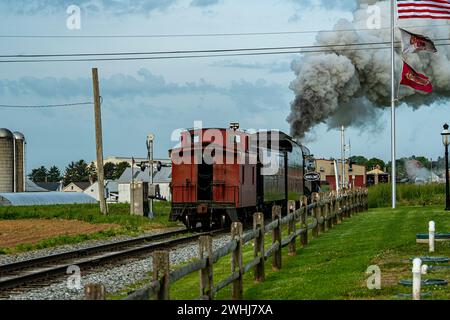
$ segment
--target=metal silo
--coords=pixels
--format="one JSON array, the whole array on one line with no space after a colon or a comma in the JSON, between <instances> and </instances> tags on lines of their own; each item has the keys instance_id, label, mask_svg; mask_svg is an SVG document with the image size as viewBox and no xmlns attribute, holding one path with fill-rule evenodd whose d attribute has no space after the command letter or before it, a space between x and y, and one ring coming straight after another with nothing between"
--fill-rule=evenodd
<instances>
[{"instance_id":1,"label":"metal silo","mask_svg":"<svg viewBox=\"0 0 450 320\"><path fill-rule=\"evenodd\" d=\"M23 134L19 132L14 132L15 161L15 165L14 167L15 171L14 173L15 177L14 186L15 192L25 192L25 148L26 142L25 138Z\"/></svg>"},{"instance_id":2,"label":"metal silo","mask_svg":"<svg viewBox=\"0 0 450 320\"><path fill-rule=\"evenodd\" d=\"M14 136L12 132L4 128L0 128L0 192L14 192L14 154L15 154L14 147Z\"/></svg>"}]
</instances>

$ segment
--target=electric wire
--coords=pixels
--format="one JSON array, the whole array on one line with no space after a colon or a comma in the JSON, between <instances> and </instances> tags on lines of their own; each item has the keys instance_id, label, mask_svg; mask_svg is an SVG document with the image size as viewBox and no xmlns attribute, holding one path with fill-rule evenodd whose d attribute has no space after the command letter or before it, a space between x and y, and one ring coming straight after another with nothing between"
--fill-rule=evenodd
<instances>
[{"instance_id":1,"label":"electric wire","mask_svg":"<svg viewBox=\"0 0 450 320\"><path fill-rule=\"evenodd\" d=\"M81 38L79 39L88 38L169 38L192 37L218 37L241 36L256 36L279 35L311 34L320 33L354 32L361 31L372 31L387 30L391 27L383 27L381 28L367 28L349 29L327 30L314 30L292 31L259 32L222 33L209 33L187 34L147 34L135 35L131 34L127 35L74 35L0 35L0 38L74 38L72 39ZM449 24L437 24L435 25L408 26L404 28L412 29L426 27L440 28L441 27L449 27Z\"/></svg>"},{"instance_id":2,"label":"electric wire","mask_svg":"<svg viewBox=\"0 0 450 320\"><path fill-rule=\"evenodd\" d=\"M200 54L182 55L162 56L140 57L128 57L106 58L91 58L69 59L33 59L25 60L27 59L13 60L0 60L0 63L34 63L57 62L90 62L113 61L128 61L151 60L159 60L182 59L204 58L225 57L248 56L280 55L287 54L297 54L320 53L330 53L346 51L375 50L385 50L390 49L390 46L384 46L361 48L346 48L336 49L336 46L330 45L330 47L328 48L316 50L305 50L283 51L254 52L246 53L235 53L213 54ZM449 46L450 43L444 43L442 44L436 44L436 46ZM395 48L399 48L398 44Z\"/></svg>"},{"instance_id":3,"label":"electric wire","mask_svg":"<svg viewBox=\"0 0 450 320\"><path fill-rule=\"evenodd\" d=\"M360 46L383 45L387 45L391 43L386 41L387 42L372 42L358 43L336 44L302 46L261 47L251 48L212 49L196 50L155 51L143 52L133 52L91 53L80 53L36 54L26 54L4 55L0 55L0 58L35 58L68 57L102 56L122 56L147 55L168 54L172 55L177 54L224 53L229 52L263 51L284 50L291 50L295 49L300 50L305 50L321 48L332 48L354 46L358 47ZM434 41L450 41L450 38L442 38L440 39L434 39ZM399 44L399 40L394 43Z\"/></svg>"},{"instance_id":4,"label":"electric wire","mask_svg":"<svg viewBox=\"0 0 450 320\"><path fill-rule=\"evenodd\" d=\"M91 105L94 103L92 102L78 102L76 103L57 104L39 105L14 105L4 104L0 104L0 108L51 108L70 107L87 105Z\"/></svg>"}]
</instances>

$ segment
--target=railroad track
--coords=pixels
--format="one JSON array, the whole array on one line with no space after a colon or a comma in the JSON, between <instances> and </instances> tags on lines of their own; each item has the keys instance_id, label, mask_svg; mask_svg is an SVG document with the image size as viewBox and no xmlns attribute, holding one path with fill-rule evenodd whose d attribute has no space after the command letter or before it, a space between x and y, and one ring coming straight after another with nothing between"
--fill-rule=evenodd
<instances>
[{"instance_id":1,"label":"railroad track","mask_svg":"<svg viewBox=\"0 0 450 320\"><path fill-rule=\"evenodd\" d=\"M179 230L175 231L110 243L62 253L45 256L13 263L0 265L0 298L9 297L10 293L44 286L66 273L69 267L75 265L84 270L93 269L112 263L117 264L125 261L130 258L135 258L156 250L169 248L178 245L194 241L203 235L213 235L223 232L223 230L217 230L208 232L189 234L187 230Z\"/></svg>"}]
</instances>

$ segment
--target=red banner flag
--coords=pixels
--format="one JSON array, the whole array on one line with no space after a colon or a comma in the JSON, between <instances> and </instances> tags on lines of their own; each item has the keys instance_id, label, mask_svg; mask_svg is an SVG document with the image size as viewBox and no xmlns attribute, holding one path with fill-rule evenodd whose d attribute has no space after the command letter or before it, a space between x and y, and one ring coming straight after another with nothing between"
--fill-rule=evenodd
<instances>
[{"instance_id":1,"label":"red banner flag","mask_svg":"<svg viewBox=\"0 0 450 320\"><path fill-rule=\"evenodd\" d=\"M433 88L430 79L424 75L417 72L410 66L405 62L403 60L403 64L402 79L400 84L411 87L413 89L429 93L433 92Z\"/></svg>"},{"instance_id":2,"label":"red banner flag","mask_svg":"<svg viewBox=\"0 0 450 320\"><path fill-rule=\"evenodd\" d=\"M409 53L416 53L421 51L425 51L434 53L438 52L432 40L424 36L417 34L412 33L403 29L399 28L401 32L402 45L404 54Z\"/></svg>"}]
</instances>

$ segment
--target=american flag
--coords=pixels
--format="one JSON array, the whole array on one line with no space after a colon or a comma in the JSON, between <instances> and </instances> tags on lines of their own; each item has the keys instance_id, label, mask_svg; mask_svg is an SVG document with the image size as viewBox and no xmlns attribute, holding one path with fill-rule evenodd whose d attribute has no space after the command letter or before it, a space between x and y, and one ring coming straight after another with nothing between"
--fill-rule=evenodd
<instances>
[{"instance_id":1,"label":"american flag","mask_svg":"<svg viewBox=\"0 0 450 320\"><path fill-rule=\"evenodd\" d=\"M432 19L446 19L450 20L450 0L397 0L398 11L398 15L399 19L425 18Z\"/></svg>"}]
</instances>

